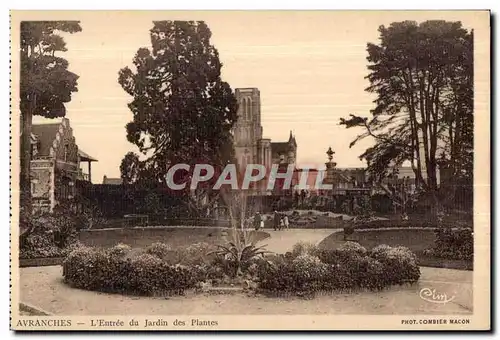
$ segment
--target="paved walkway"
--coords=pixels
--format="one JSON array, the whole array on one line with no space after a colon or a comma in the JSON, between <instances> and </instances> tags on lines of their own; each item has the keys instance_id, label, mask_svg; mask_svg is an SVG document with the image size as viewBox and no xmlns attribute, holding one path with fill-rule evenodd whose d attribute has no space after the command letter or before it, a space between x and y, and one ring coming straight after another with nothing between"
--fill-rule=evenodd
<instances>
[{"instance_id":1,"label":"paved walkway","mask_svg":"<svg viewBox=\"0 0 500 340\"><path fill-rule=\"evenodd\" d=\"M288 229L277 231L266 229L262 230L271 234L271 237L263 240L258 245L266 245L267 243L266 249L273 252L280 253L284 253L292 250L294 245L299 242L305 242L317 244L332 233L343 230L341 229L297 229Z\"/></svg>"}]
</instances>

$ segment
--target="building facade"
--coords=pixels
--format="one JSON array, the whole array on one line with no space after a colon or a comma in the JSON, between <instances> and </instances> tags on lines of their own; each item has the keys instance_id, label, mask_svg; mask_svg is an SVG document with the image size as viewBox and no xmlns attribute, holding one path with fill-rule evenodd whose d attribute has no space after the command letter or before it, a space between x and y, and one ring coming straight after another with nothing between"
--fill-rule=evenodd
<instances>
[{"instance_id":1,"label":"building facade","mask_svg":"<svg viewBox=\"0 0 500 340\"><path fill-rule=\"evenodd\" d=\"M259 164L264 165L269 170L273 164L296 164L297 154L297 142L291 131L288 141L282 142L273 142L269 139L263 137L263 128L261 124L261 106L260 91L256 88L238 88L235 90L238 103L238 118L234 126L233 130L235 154L238 165L244 168L246 164Z\"/></svg>"},{"instance_id":2,"label":"building facade","mask_svg":"<svg viewBox=\"0 0 500 340\"><path fill-rule=\"evenodd\" d=\"M77 145L69 120L64 117L61 122L46 124L33 124L31 136L31 160L30 167L32 200L34 210L48 212L52 212L55 207L60 204L72 201L76 194L76 181L91 181L91 163L97 160L84 152Z\"/></svg>"}]
</instances>

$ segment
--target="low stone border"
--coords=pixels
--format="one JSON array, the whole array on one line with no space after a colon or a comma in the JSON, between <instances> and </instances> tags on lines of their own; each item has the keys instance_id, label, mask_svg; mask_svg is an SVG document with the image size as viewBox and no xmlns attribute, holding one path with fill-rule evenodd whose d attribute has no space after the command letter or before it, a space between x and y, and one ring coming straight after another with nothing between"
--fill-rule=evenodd
<instances>
[{"instance_id":1,"label":"low stone border","mask_svg":"<svg viewBox=\"0 0 500 340\"><path fill-rule=\"evenodd\" d=\"M32 267L49 266L62 265L64 258L62 257L54 257L52 258L45 258L19 259L19 267L23 268L24 267Z\"/></svg>"},{"instance_id":2,"label":"low stone border","mask_svg":"<svg viewBox=\"0 0 500 340\"><path fill-rule=\"evenodd\" d=\"M199 290L204 293L217 295L222 294L231 294L240 293L244 292L245 289L242 287L208 287L210 288L206 288Z\"/></svg>"},{"instance_id":3,"label":"low stone border","mask_svg":"<svg viewBox=\"0 0 500 340\"><path fill-rule=\"evenodd\" d=\"M432 232L437 228L429 227L383 227L379 228L354 228L354 231L357 232L362 231L360 232L375 231L380 231L399 230L419 230L432 231Z\"/></svg>"},{"instance_id":4,"label":"low stone border","mask_svg":"<svg viewBox=\"0 0 500 340\"><path fill-rule=\"evenodd\" d=\"M51 316L52 314L38 307L21 302L19 304L19 311L22 312L26 312L31 314L35 316Z\"/></svg>"}]
</instances>

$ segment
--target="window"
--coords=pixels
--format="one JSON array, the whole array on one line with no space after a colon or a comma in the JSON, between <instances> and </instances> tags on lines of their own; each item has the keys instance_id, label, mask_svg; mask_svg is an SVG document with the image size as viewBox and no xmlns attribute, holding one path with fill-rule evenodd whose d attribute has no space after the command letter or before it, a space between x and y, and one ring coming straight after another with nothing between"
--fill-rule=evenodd
<instances>
[{"instance_id":1,"label":"window","mask_svg":"<svg viewBox=\"0 0 500 340\"><path fill-rule=\"evenodd\" d=\"M65 144L64 149L64 161L68 161L69 152L69 148L68 144Z\"/></svg>"},{"instance_id":2,"label":"window","mask_svg":"<svg viewBox=\"0 0 500 340\"><path fill-rule=\"evenodd\" d=\"M243 114L244 120L248 120L247 121L251 120L252 107L252 103L250 98L244 98L242 101L243 110Z\"/></svg>"},{"instance_id":3,"label":"window","mask_svg":"<svg viewBox=\"0 0 500 340\"><path fill-rule=\"evenodd\" d=\"M31 144L31 157L34 158L37 156L38 152L38 146L36 142L35 144Z\"/></svg>"}]
</instances>

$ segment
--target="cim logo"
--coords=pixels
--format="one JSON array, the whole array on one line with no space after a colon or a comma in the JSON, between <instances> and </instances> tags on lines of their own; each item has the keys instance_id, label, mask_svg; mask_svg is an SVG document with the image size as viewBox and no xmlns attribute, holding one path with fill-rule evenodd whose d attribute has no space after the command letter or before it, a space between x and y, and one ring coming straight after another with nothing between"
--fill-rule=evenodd
<instances>
[{"instance_id":1,"label":"cim logo","mask_svg":"<svg viewBox=\"0 0 500 340\"><path fill-rule=\"evenodd\" d=\"M421 289L419 294L420 298L428 302L432 303L441 304L445 304L455 299L455 296L448 297L447 294L443 293L439 293L436 289L424 288L422 289Z\"/></svg>"}]
</instances>

